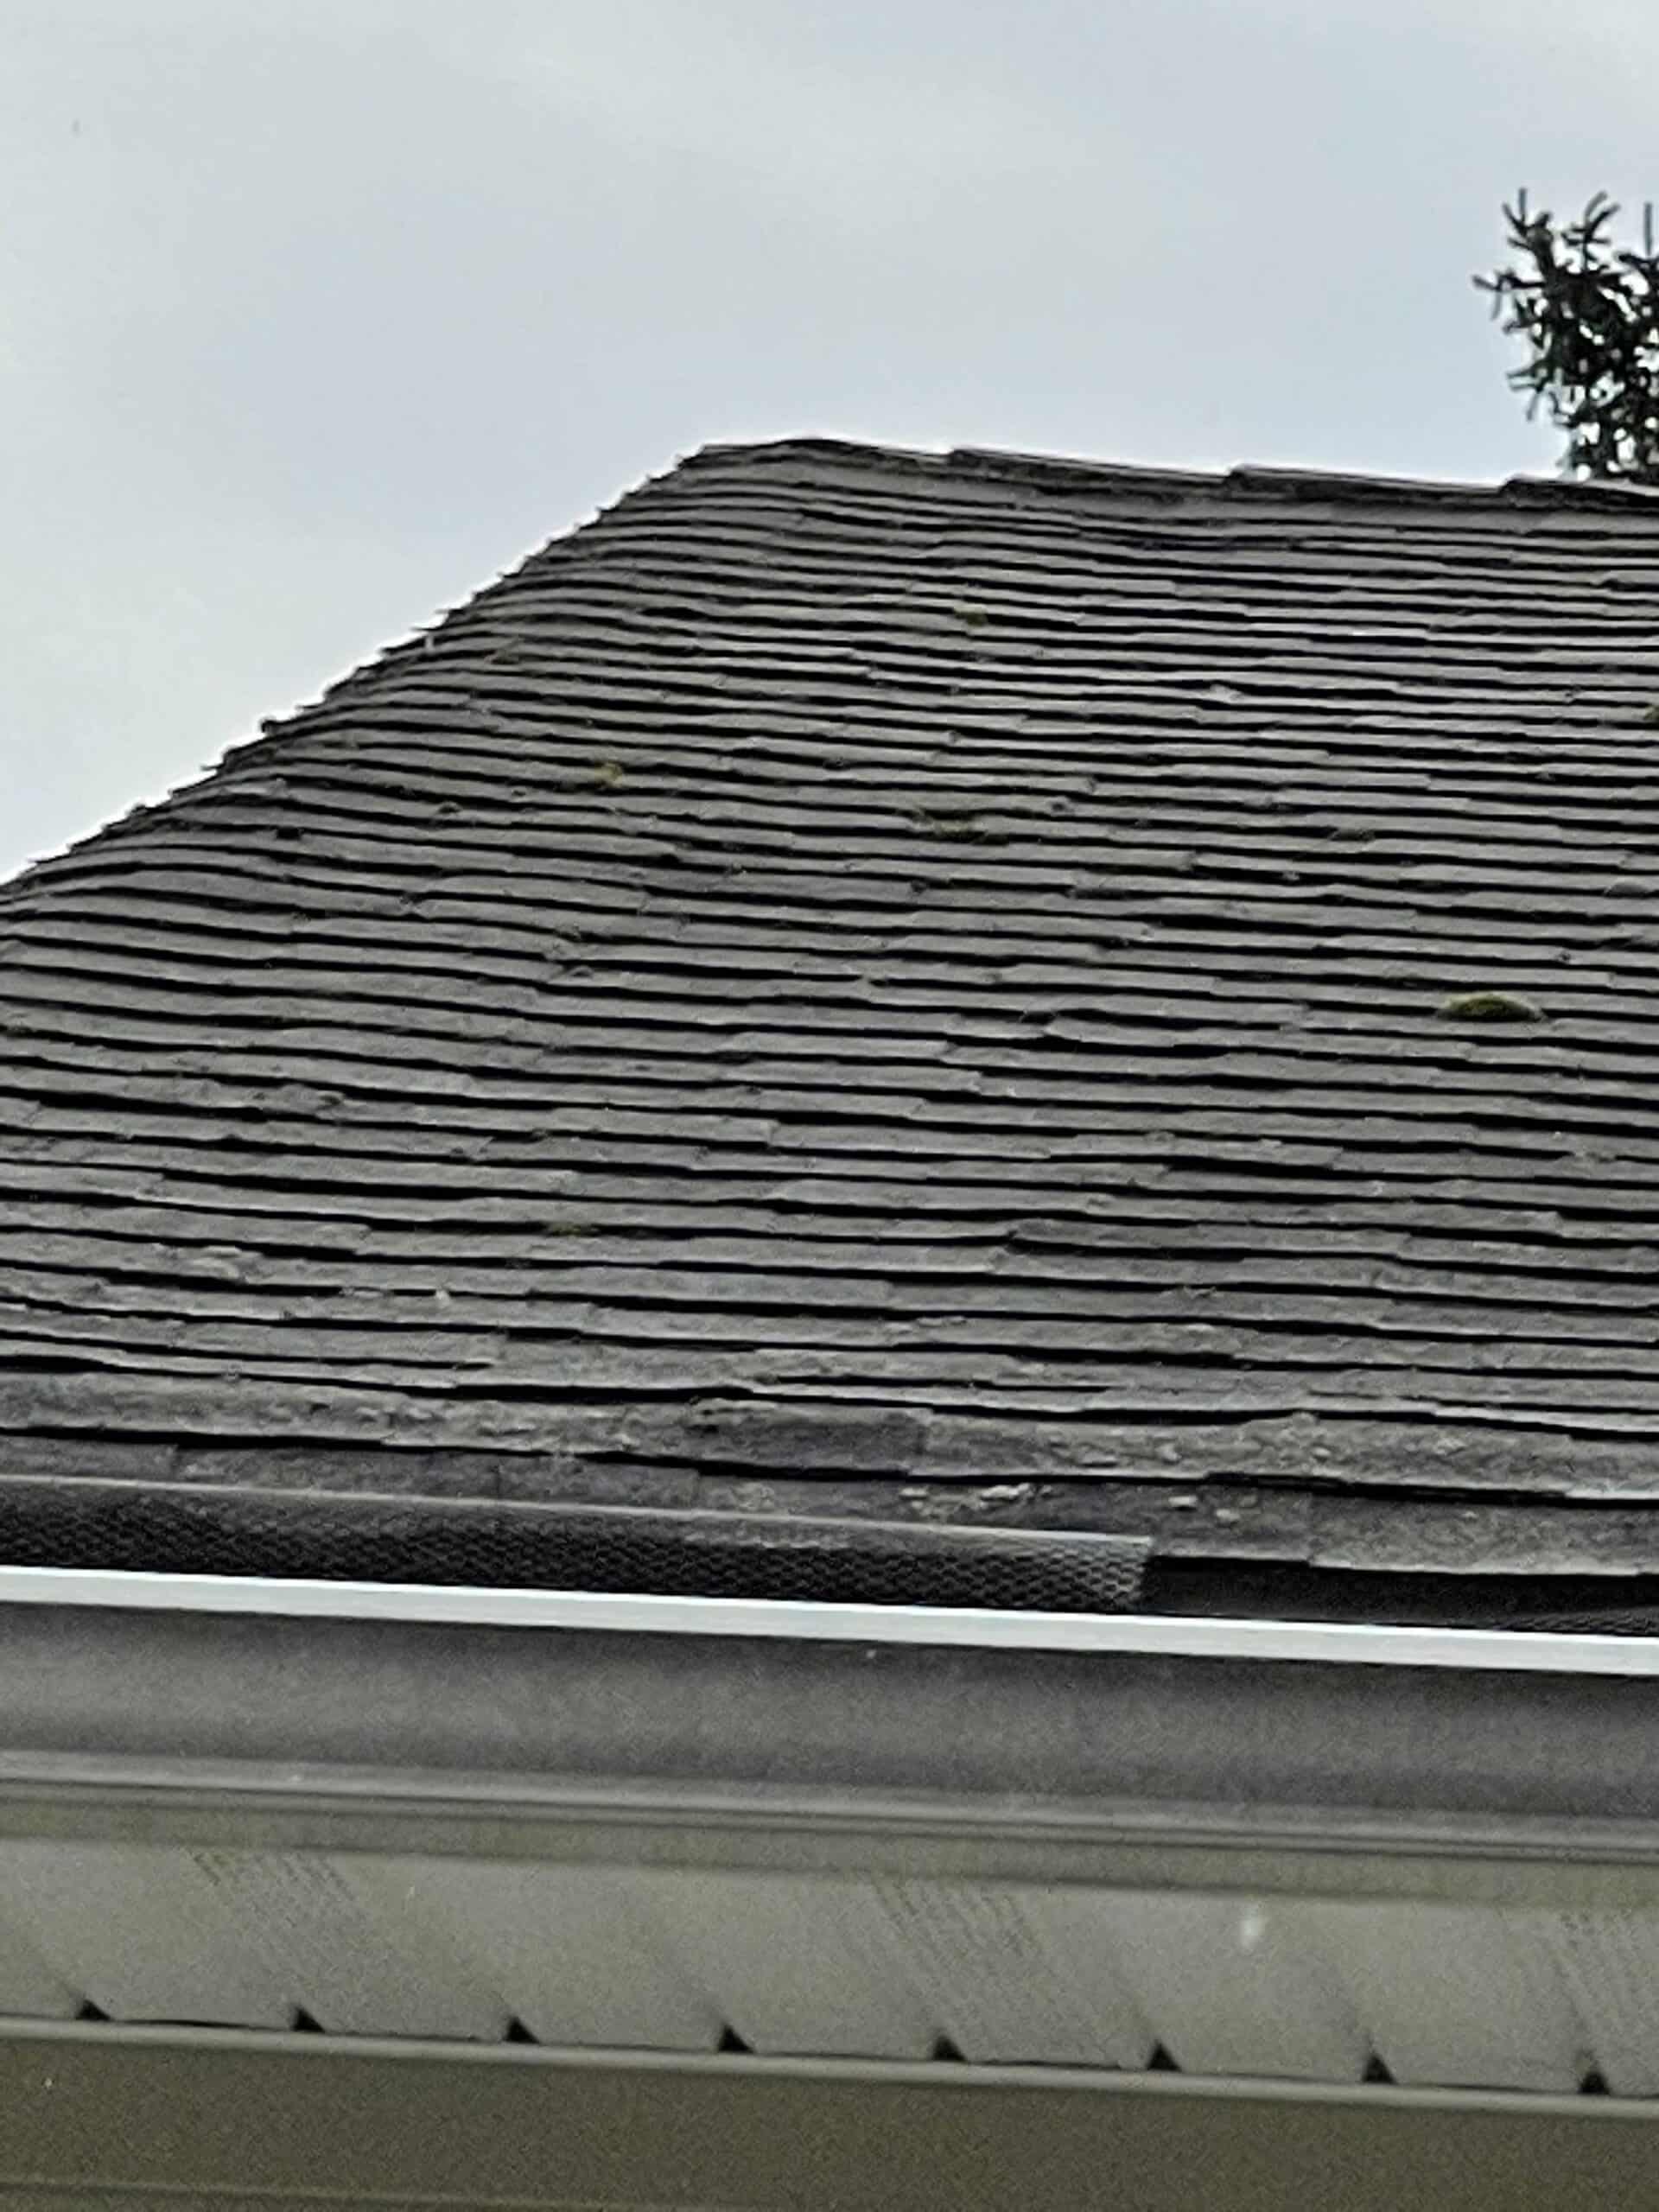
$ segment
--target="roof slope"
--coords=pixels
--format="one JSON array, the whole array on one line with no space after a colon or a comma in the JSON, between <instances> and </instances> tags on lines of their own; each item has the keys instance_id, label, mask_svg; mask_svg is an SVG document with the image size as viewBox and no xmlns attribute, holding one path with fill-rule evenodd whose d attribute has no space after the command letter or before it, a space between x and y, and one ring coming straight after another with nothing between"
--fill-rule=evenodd
<instances>
[{"instance_id":1,"label":"roof slope","mask_svg":"<svg viewBox=\"0 0 1659 2212\"><path fill-rule=\"evenodd\" d=\"M0 890L0 1468L549 1496L873 1500L926 1512L938 1479L987 1512L1154 1530L1166 1551L1346 1567L1631 1572L1659 1558L1659 1129L1652 1112L1659 941L1658 508L1641 494L1545 485L1470 490L1244 472L1211 480L965 454L941 459L808 442L709 451L632 495L174 796Z\"/></svg>"}]
</instances>

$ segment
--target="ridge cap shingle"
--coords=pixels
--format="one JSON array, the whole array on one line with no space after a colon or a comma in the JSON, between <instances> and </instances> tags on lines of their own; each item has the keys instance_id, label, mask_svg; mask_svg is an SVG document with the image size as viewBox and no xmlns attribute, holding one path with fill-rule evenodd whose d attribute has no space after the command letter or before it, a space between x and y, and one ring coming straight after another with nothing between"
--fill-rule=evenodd
<instances>
[{"instance_id":1,"label":"ridge cap shingle","mask_svg":"<svg viewBox=\"0 0 1659 2212\"><path fill-rule=\"evenodd\" d=\"M1522 473L1491 480L1404 477L1369 472L1244 462L1217 469L1185 468L1063 454L969 445L922 448L814 433L763 439L712 441L684 454L668 470L645 480L622 498L688 474L795 458L918 476L974 478L1157 496L1349 502L1459 503L1478 505L1550 505L1624 508L1659 500L1659 488L1605 480L1588 480Z\"/></svg>"}]
</instances>

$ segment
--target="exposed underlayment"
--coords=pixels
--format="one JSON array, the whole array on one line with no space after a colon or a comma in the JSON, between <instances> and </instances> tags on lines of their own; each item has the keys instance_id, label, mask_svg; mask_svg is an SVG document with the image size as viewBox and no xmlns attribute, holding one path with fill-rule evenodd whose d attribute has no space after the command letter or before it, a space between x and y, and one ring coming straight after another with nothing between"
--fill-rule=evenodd
<instances>
[{"instance_id":1,"label":"exposed underlayment","mask_svg":"<svg viewBox=\"0 0 1659 2212\"><path fill-rule=\"evenodd\" d=\"M1247 471L1213 480L973 454L932 459L804 442L699 454L231 756L216 773L0 890L0 1468L13 1473L970 1516L1148 1535L1165 1561L1631 1583L1659 1566L1659 1127L1651 1112L1659 931L1659 505L1640 493L1561 486L1449 489Z\"/></svg>"}]
</instances>

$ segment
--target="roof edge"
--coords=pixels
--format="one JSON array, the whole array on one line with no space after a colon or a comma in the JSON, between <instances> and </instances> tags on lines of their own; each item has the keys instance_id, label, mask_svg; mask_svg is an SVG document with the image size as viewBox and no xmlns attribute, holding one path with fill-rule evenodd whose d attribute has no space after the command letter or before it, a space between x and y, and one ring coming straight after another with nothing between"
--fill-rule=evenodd
<instances>
[{"instance_id":1,"label":"roof edge","mask_svg":"<svg viewBox=\"0 0 1659 2212\"><path fill-rule=\"evenodd\" d=\"M1649 1758L1659 1681L1125 1650L1061 1651L661 1632L436 1620L353 1619L17 1604L0 1600L9 1739L0 1759L0 1837L87 1843L123 1841L821 1872L1102 1883L1125 1887L1651 1909L1659 1895L1659 1788Z\"/></svg>"},{"instance_id":2,"label":"roof edge","mask_svg":"<svg viewBox=\"0 0 1659 2212\"><path fill-rule=\"evenodd\" d=\"M1169 498L1201 494L1240 499L1345 502L1384 499L1414 504L1432 502L1618 508L1659 502L1659 489L1609 480L1592 480L1522 474L1489 481L1390 476L1358 472L1245 463L1213 470L1177 468L1056 454L969 446L924 448L809 434L767 439L711 442L683 456L669 475L790 457L922 474L956 476Z\"/></svg>"},{"instance_id":3,"label":"roof edge","mask_svg":"<svg viewBox=\"0 0 1659 2212\"><path fill-rule=\"evenodd\" d=\"M1141 1656L1180 1660L1650 1680L1659 1674L1659 1638L1589 1632L1106 1610L1070 1611L904 1599L734 1596L653 1590L389 1580L133 1568L0 1564L0 1618L7 1607L441 1625L799 1643ZM1005 1530L950 1530L956 1540L993 1543Z\"/></svg>"}]
</instances>

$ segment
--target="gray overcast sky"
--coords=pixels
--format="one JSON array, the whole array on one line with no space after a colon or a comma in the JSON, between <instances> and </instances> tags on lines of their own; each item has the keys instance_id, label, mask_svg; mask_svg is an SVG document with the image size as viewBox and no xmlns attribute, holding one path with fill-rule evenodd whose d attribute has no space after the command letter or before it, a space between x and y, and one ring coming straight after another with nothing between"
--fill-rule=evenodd
<instances>
[{"instance_id":1,"label":"gray overcast sky","mask_svg":"<svg viewBox=\"0 0 1659 2212\"><path fill-rule=\"evenodd\" d=\"M1659 192L1659 7L1646 0L0 0L0 875L195 773L231 742L677 454L710 439L820 431L917 444L990 443L1165 464L1290 463L1475 478L1552 466L1556 442L1503 387L1509 352L1467 281L1500 250L1497 202L1524 179L1551 205Z\"/></svg>"}]
</instances>

